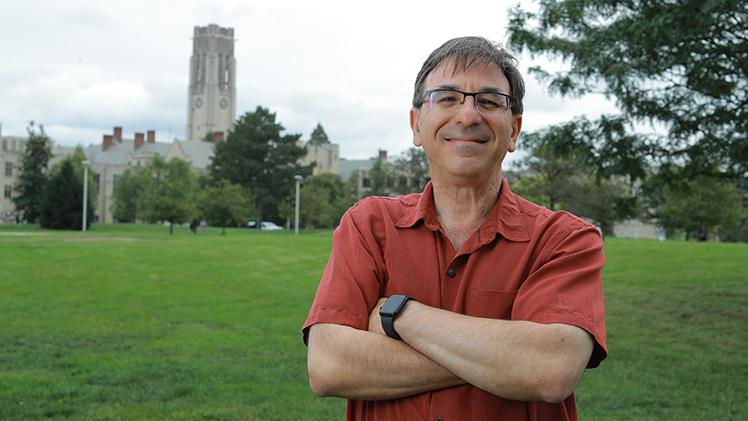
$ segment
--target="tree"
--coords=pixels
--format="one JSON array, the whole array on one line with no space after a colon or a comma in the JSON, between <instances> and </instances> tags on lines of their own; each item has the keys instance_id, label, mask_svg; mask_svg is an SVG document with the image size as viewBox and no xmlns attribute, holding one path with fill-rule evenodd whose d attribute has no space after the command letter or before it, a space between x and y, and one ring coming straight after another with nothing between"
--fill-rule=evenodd
<instances>
[{"instance_id":1,"label":"tree","mask_svg":"<svg viewBox=\"0 0 748 421\"><path fill-rule=\"evenodd\" d=\"M189 165L186 161L179 159L172 159L167 164L162 157L156 155L147 168L151 175L148 186L138 201L138 206L143 219L149 222L167 221L170 225L170 234L173 235L173 225L184 223L194 216L196 212L190 195L196 182L196 176L191 170Z\"/></svg>"},{"instance_id":2,"label":"tree","mask_svg":"<svg viewBox=\"0 0 748 421\"><path fill-rule=\"evenodd\" d=\"M207 132L205 135L201 140L204 142L213 143L214 141L214 135L212 131Z\"/></svg>"},{"instance_id":3,"label":"tree","mask_svg":"<svg viewBox=\"0 0 748 421\"><path fill-rule=\"evenodd\" d=\"M249 189L256 197L257 225L260 226L263 218L277 214L279 205L285 198L290 196L295 184L294 175L309 176L312 172L312 165L303 166L298 163L307 153L306 148L298 146L299 134L280 135L284 127L275 121L275 113L271 113L268 109L258 106L255 112L248 112L239 119L225 141L215 145L215 154L209 167L212 182L216 183L223 178L234 184L239 184Z\"/></svg>"},{"instance_id":4,"label":"tree","mask_svg":"<svg viewBox=\"0 0 748 421\"><path fill-rule=\"evenodd\" d=\"M522 142L529 150L529 154L514 165L521 175L520 181L515 183L512 188L513 192L552 210L565 210L591 221L600 227L605 235L612 235L615 222L631 217L637 216L637 199L633 193L633 189L623 183L620 177L613 179L606 179L596 176L592 164L586 161L587 155L577 149L558 151L554 150L553 142L563 141L567 137L576 135L567 125L555 125L533 133L524 134Z\"/></svg>"},{"instance_id":5,"label":"tree","mask_svg":"<svg viewBox=\"0 0 748 421\"><path fill-rule=\"evenodd\" d=\"M552 75L536 66L530 71L549 83L550 92L578 97L595 91L616 99L622 115L604 117L593 123L579 118L575 125L591 137L565 138L561 148L579 147L587 152L602 174L625 174L637 178L646 177L646 167L658 166L657 176L666 180L691 179L701 174L727 178L746 177L748 173L748 65L748 4L743 0L628 0L568 0L562 1L540 0L538 13L528 13L518 6L510 9L509 42L512 47L533 54L562 58L569 67ZM663 125L667 130L667 136L636 134L635 125L646 122Z\"/></svg>"},{"instance_id":6,"label":"tree","mask_svg":"<svg viewBox=\"0 0 748 421\"><path fill-rule=\"evenodd\" d=\"M404 195L412 193L421 193L430 179L430 168L427 156L422 148L411 147L406 151L395 158L390 168L391 172L392 186L393 193L400 195Z\"/></svg>"},{"instance_id":7,"label":"tree","mask_svg":"<svg viewBox=\"0 0 748 421\"><path fill-rule=\"evenodd\" d=\"M40 224L43 228L73 230L82 230L83 180L82 174L76 174L72 158L67 158L52 170L50 178L44 189L41 211L39 218ZM93 202L88 200L87 216L92 216L94 211ZM90 218L87 218L86 225L90 227Z\"/></svg>"},{"instance_id":8,"label":"tree","mask_svg":"<svg viewBox=\"0 0 748 421\"><path fill-rule=\"evenodd\" d=\"M113 217L120 222L134 222L138 219L139 215L138 201L149 186L151 175L147 167L141 166L136 166L127 169L119 176L114 187L111 209Z\"/></svg>"},{"instance_id":9,"label":"tree","mask_svg":"<svg viewBox=\"0 0 748 421\"><path fill-rule=\"evenodd\" d=\"M87 190L88 188L87 195L88 206L87 213L87 228L89 227L95 216L95 207L97 202L98 192L94 179L95 171L89 167L88 175ZM79 180L83 180L85 172L83 161L87 159L83 151L83 147L80 144L75 147L73 154L69 158L73 166L75 177Z\"/></svg>"},{"instance_id":10,"label":"tree","mask_svg":"<svg viewBox=\"0 0 748 421\"><path fill-rule=\"evenodd\" d=\"M728 232L734 228L745 214L740 202L741 198L736 185L734 183L706 176L701 176L680 185L667 186L664 192L664 201L659 209L661 217L672 222L686 231L686 239L688 240L692 231L696 231L703 226L711 231Z\"/></svg>"},{"instance_id":11,"label":"tree","mask_svg":"<svg viewBox=\"0 0 748 421\"><path fill-rule=\"evenodd\" d=\"M255 204L255 200L250 191L237 184L231 184L227 179L217 181L215 186L208 185L203 188L203 194L198 203L198 209L208 220L215 224L222 226L222 235L225 235L225 228L228 223L233 222L245 223L256 216Z\"/></svg>"},{"instance_id":12,"label":"tree","mask_svg":"<svg viewBox=\"0 0 748 421\"><path fill-rule=\"evenodd\" d=\"M22 214L22 219L30 223L36 222L41 213L44 191L48 178L46 173L48 164L52 156L51 141L44 131L43 125L39 125L38 133L33 120L27 129L29 136L24 150L20 158L20 171L18 180L15 186L15 190L18 194L12 199L15 204L16 211Z\"/></svg>"},{"instance_id":13,"label":"tree","mask_svg":"<svg viewBox=\"0 0 748 421\"><path fill-rule=\"evenodd\" d=\"M521 178L523 182L512 190L523 197L534 197L541 201L536 204L547 206L550 210L558 210L559 203L569 200L578 195L578 184L579 180L590 176L592 170L589 165L585 165L580 158L572 153L566 154L555 153L548 143L564 135L563 127L553 126L536 132L523 135L522 143L528 151L528 155L515 163L515 167L526 177Z\"/></svg>"},{"instance_id":14,"label":"tree","mask_svg":"<svg viewBox=\"0 0 748 421\"><path fill-rule=\"evenodd\" d=\"M330 144L328 137L320 123L318 124L311 134L311 138L307 143L307 145L315 145Z\"/></svg>"},{"instance_id":15,"label":"tree","mask_svg":"<svg viewBox=\"0 0 748 421\"><path fill-rule=\"evenodd\" d=\"M368 188L367 195L376 196L387 196L390 194L389 187L391 183L392 172L390 168L391 164L381 157L374 160L372 167L367 172L367 185L363 186Z\"/></svg>"}]
</instances>

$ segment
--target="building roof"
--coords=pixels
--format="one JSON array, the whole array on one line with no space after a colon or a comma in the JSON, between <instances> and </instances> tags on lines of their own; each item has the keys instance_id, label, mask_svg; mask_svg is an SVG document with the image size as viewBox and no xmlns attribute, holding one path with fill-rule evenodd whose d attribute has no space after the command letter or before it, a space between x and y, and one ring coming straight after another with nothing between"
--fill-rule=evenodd
<instances>
[{"instance_id":1,"label":"building roof","mask_svg":"<svg viewBox=\"0 0 748 421\"><path fill-rule=\"evenodd\" d=\"M377 158L372 158L360 160L349 160L342 158L340 160L340 176L343 181L347 181L353 173L355 171L362 169L368 169L372 167Z\"/></svg>"},{"instance_id":2,"label":"building roof","mask_svg":"<svg viewBox=\"0 0 748 421\"><path fill-rule=\"evenodd\" d=\"M211 159L214 155L214 144L209 142L199 141L182 141L178 140L173 142L180 147L185 157L184 159L189 162L193 168L206 169L211 162Z\"/></svg>"},{"instance_id":3,"label":"building roof","mask_svg":"<svg viewBox=\"0 0 748 421\"><path fill-rule=\"evenodd\" d=\"M166 159L171 151L172 155L183 159L191 163L191 167L205 170L210 163L210 159L213 155L213 144L199 141L184 141L176 140L172 143L142 143L138 149L134 149L134 140L123 138L122 142L114 141L112 145L103 150L102 144L92 145L83 149L85 156L92 164L125 166L129 159L152 159L156 154ZM54 155L69 156L73 154L75 147L57 146ZM178 148L178 153L173 149Z\"/></svg>"}]
</instances>

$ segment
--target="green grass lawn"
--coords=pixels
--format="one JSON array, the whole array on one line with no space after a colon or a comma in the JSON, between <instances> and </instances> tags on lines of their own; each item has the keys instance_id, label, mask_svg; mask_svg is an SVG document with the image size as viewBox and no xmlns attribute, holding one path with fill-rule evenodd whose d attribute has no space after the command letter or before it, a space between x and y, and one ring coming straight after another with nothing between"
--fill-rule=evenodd
<instances>
[{"instance_id":1,"label":"green grass lawn","mask_svg":"<svg viewBox=\"0 0 748 421\"><path fill-rule=\"evenodd\" d=\"M0 420L332 420L344 418L343 400L317 398L309 391L304 348L300 332L331 248L331 231L291 233L228 229L225 237L214 227L209 235L193 236L186 227L176 227L171 237L167 227L119 224L93 226L88 233L47 231L33 226L0 226ZM581 420L748 420L748 245L617 239L606 239L604 276L609 357L598 369L587 371L577 392Z\"/></svg>"}]
</instances>

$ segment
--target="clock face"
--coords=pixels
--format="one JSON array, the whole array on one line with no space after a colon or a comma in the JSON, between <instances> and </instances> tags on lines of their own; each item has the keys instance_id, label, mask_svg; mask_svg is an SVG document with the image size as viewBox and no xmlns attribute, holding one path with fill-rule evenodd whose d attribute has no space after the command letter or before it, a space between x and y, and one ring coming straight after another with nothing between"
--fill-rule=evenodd
<instances>
[{"instance_id":1,"label":"clock face","mask_svg":"<svg viewBox=\"0 0 748 421\"><path fill-rule=\"evenodd\" d=\"M220 102L220 107L223 109L227 108L228 104L228 101L226 99L222 99Z\"/></svg>"},{"instance_id":2,"label":"clock face","mask_svg":"<svg viewBox=\"0 0 748 421\"><path fill-rule=\"evenodd\" d=\"M195 104L196 108L200 108L202 105L202 100L203 99L200 98L196 99Z\"/></svg>"}]
</instances>

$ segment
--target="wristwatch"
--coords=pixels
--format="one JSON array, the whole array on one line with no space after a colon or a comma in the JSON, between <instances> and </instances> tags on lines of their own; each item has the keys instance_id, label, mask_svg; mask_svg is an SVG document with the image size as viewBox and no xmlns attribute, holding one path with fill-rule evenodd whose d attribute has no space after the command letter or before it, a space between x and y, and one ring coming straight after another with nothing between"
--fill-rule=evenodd
<instances>
[{"instance_id":1,"label":"wristwatch","mask_svg":"<svg viewBox=\"0 0 748 421\"><path fill-rule=\"evenodd\" d=\"M388 336L398 340L402 340L395 330L393 324L394 320L405 305L408 300L412 300L413 298L403 295L393 295L388 298L384 305L380 308L379 312L383 329Z\"/></svg>"}]
</instances>

